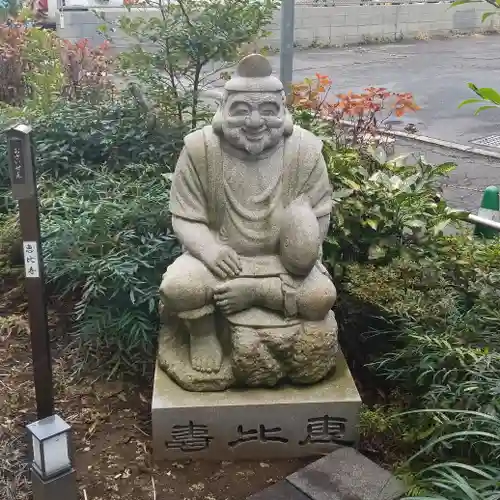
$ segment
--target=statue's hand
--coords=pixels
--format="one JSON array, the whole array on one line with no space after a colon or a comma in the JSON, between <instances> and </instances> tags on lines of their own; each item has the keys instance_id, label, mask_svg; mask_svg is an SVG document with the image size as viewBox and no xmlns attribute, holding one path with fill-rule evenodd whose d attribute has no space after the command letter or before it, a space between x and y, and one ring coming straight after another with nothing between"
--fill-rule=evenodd
<instances>
[{"instance_id":1,"label":"statue's hand","mask_svg":"<svg viewBox=\"0 0 500 500\"><path fill-rule=\"evenodd\" d=\"M206 252L203 256L204 263L218 278L222 279L233 278L239 275L241 271L241 263L238 254L229 246L222 245L213 248L213 250Z\"/></svg>"}]
</instances>

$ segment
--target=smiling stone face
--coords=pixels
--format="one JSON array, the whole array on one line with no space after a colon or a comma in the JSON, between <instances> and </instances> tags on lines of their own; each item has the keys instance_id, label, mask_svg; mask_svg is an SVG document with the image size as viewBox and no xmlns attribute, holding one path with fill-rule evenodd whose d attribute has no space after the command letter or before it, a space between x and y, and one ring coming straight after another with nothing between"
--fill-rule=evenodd
<instances>
[{"instance_id":1,"label":"smiling stone face","mask_svg":"<svg viewBox=\"0 0 500 500\"><path fill-rule=\"evenodd\" d=\"M281 92L237 92L228 94L223 105L222 116L222 132L225 139L232 145L237 148L245 151L251 155L258 155L267 150L271 149L279 143L284 134L285 124L285 108Z\"/></svg>"}]
</instances>

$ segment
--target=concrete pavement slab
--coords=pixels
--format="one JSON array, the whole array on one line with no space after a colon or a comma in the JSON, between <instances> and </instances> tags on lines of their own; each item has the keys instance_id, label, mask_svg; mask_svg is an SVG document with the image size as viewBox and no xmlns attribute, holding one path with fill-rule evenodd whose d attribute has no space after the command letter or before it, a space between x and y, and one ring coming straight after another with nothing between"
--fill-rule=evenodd
<instances>
[{"instance_id":1,"label":"concrete pavement slab","mask_svg":"<svg viewBox=\"0 0 500 500\"><path fill-rule=\"evenodd\" d=\"M406 492L406 486L391 474L352 448L345 447L336 451L289 476L287 480L313 500L395 500L403 496Z\"/></svg>"}]
</instances>

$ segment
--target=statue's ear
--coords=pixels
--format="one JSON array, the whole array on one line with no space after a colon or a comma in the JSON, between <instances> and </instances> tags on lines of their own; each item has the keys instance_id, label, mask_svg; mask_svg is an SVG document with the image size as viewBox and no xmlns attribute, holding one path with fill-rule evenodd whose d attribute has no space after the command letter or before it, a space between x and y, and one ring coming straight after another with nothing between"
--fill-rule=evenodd
<instances>
[{"instance_id":1,"label":"statue's ear","mask_svg":"<svg viewBox=\"0 0 500 500\"><path fill-rule=\"evenodd\" d=\"M219 104L219 106L216 112L213 117L212 122L212 126L214 133L220 135L222 132L223 119L222 108L222 104Z\"/></svg>"},{"instance_id":2,"label":"statue's ear","mask_svg":"<svg viewBox=\"0 0 500 500\"><path fill-rule=\"evenodd\" d=\"M294 125L293 122L293 118L291 113L286 107L285 111L284 124L284 134L285 136L289 136L293 133L293 129Z\"/></svg>"},{"instance_id":3,"label":"statue's ear","mask_svg":"<svg viewBox=\"0 0 500 500\"><path fill-rule=\"evenodd\" d=\"M212 122L212 127L215 134L220 135L222 134L223 122L224 122L223 111L225 105L227 100L227 93L218 93L217 104L218 102L217 110L213 117Z\"/></svg>"}]
</instances>

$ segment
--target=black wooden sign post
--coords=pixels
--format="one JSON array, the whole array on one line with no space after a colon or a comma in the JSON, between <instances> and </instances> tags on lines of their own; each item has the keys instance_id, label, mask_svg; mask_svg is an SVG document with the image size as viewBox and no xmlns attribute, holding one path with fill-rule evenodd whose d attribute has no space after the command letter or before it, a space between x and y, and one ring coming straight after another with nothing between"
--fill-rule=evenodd
<instances>
[{"instance_id":1,"label":"black wooden sign post","mask_svg":"<svg viewBox=\"0 0 500 500\"><path fill-rule=\"evenodd\" d=\"M43 262L41 246L39 213L34 158L30 127L26 125L17 125L7 131L10 172L13 198L19 202L20 222L23 242L24 260L26 275L26 287L28 298L28 304L37 410L38 418L42 419L52 415L54 411L52 370L44 278Z\"/></svg>"}]
</instances>

